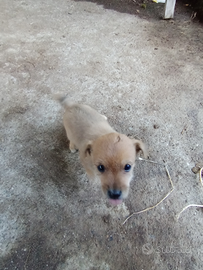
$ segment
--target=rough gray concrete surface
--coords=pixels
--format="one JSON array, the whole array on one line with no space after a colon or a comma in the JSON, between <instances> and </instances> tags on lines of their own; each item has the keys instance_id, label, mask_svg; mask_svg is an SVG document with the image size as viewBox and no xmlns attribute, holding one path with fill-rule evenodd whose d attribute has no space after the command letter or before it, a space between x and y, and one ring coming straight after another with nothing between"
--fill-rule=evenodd
<instances>
[{"instance_id":1,"label":"rough gray concrete surface","mask_svg":"<svg viewBox=\"0 0 203 270\"><path fill-rule=\"evenodd\" d=\"M45 269L68 270L124 270L167 270L171 269L192 270L203 270L203 212L201 208L188 208L177 221L176 216L189 203L203 204L203 191L198 178L191 170L195 163L203 160L203 30L201 25L190 20L190 14L178 3L174 21L166 21L159 19L164 7L150 2L144 10L133 1L96 1L47 0L41 1L1 0L0 5L0 90L1 109L0 150L0 269L39 270ZM142 139L148 146L151 160L167 164L175 188L168 198L152 210L134 216L123 225L123 221L132 213L156 204L170 191L170 183L164 166L138 161L129 197L119 207L111 207L102 194L99 183L88 181L78 159L78 153L71 154L68 149L68 143L62 123L62 110L59 104L52 99L52 94L58 92L68 94L73 101L88 104L107 116L111 125L119 131Z\"/></svg>"}]
</instances>

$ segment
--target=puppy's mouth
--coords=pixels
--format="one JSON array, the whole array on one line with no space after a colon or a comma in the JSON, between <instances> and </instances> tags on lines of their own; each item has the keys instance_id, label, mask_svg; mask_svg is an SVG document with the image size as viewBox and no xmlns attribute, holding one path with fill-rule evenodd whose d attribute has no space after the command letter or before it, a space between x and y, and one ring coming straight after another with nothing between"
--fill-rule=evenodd
<instances>
[{"instance_id":1,"label":"puppy's mouth","mask_svg":"<svg viewBox=\"0 0 203 270\"><path fill-rule=\"evenodd\" d=\"M122 203L122 199L109 199L110 204L114 206L116 206Z\"/></svg>"}]
</instances>

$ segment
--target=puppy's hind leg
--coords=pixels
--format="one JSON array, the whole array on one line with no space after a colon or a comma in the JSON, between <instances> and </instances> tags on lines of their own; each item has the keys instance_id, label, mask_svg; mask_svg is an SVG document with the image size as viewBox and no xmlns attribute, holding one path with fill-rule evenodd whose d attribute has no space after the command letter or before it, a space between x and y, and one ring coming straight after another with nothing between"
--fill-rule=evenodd
<instances>
[{"instance_id":1,"label":"puppy's hind leg","mask_svg":"<svg viewBox=\"0 0 203 270\"><path fill-rule=\"evenodd\" d=\"M107 120L107 117L104 115L100 115L106 120Z\"/></svg>"}]
</instances>

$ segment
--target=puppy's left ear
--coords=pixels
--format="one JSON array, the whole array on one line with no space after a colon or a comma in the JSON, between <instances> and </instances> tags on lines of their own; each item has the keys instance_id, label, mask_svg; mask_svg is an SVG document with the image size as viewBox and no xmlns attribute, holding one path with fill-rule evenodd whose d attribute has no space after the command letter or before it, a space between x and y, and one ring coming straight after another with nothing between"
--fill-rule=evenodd
<instances>
[{"instance_id":1,"label":"puppy's left ear","mask_svg":"<svg viewBox=\"0 0 203 270\"><path fill-rule=\"evenodd\" d=\"M140 151L142 151L144 158L148 158L148 153L147 149L145 145L142 141L134 139L133 138L133 142L135 146L136 152L137 155Z\"/></svg>"},{"instance_id":2,"label":"puppy's left ear","mask_svg":"<svg viewBox=\"0 0 203 270\"><path fill-rule=\"evenodd\" d=\"M85 149L85 156L91 155L92 151L92 143L93 142L89 141Z\"/></svg>"}]
</instances>

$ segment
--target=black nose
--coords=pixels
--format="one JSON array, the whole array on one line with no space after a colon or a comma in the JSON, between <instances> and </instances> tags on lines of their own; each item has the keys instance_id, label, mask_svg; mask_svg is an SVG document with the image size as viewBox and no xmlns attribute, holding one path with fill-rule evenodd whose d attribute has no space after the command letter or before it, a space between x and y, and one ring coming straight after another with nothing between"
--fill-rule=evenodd
<instances>
[{"instance_id":1,"label":"black nose","mask_svg":"<svg viewBox=\"0 0 203 270\"><path fill-rule=\"evenodd\" d=\"M121 196L122 192L119 190L108 190L108 195L110 199L119 199Z\"/></svg>"}]
</instances>

